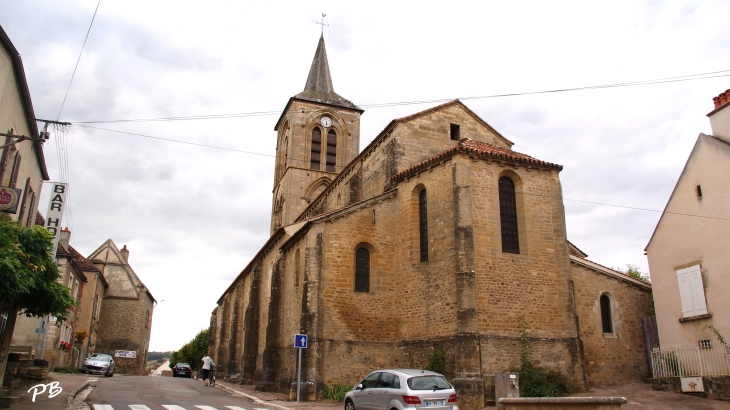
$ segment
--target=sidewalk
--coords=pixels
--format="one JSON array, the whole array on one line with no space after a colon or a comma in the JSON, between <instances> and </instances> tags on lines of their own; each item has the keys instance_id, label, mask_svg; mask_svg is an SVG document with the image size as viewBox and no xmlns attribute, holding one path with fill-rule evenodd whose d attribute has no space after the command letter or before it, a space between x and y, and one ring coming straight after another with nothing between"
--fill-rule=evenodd
<instances>
[{"instance_id":1,"label":"sidewalk","mask_svg":"<svg viewBox=\"0 0 730 410\"><path fill-rule=\"evenodd\" d=\"M35 398L35 402L32 401L33 397L33 390L27 391L34 386L29 386L24 389L13 389L10 396L18 396L22 398L20 403L15 404L11 406L11 410L61 410L68 409L68 396L77 389L85 385L88 379L98 377L91 377L86 374L72 374L49 372L49 379L43 382L46 384L57 382L62 391L52 398L49 397L49 387L47 386L44 392L42 387L38 387L38 394Z\"/></svg>"},{"instance_id":2,"label":"sidewalk","mask_svg":"<svg viewBox=\"0 0 730 410\"><path fill-rule=\"evenodd\" d=\"M323 400L315 402L303 402L289 401L289 396L282 393L254 391L254 385L241 385L233 384L216 380L216 386L233 394L237 394L252 400L258 404L265 405L280 410L290 410L343 409L343 403L327 400Z\"/></svg>"}]
</instances>

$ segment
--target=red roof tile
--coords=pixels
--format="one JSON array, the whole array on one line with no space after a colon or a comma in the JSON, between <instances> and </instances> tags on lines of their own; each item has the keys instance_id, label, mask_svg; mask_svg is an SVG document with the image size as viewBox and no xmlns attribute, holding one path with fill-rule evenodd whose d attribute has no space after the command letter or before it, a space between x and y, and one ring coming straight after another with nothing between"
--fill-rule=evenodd
<instances>
[{"instance_id":1,"label":"red roof tile","mask_svg":"<svg viewBox=\"0 0 730 410\"><path fill-rule=\"evenodd\" d=\"M509 162L553 169L562 170L563 166L539 160L527 155L508 149L481 142L468 139L461 139L458 144L426 160L391 177L391 180L399 180L418 173L424 169L447 158L460 153L480 156L497 160L502 160Z\"/></svg>"},{"instance_id":2,"label":"red roof tile","mask_svg":"<svg viewBox=\"0 0 730 410\"><path fill-rule=\"evenodd\" d=\"M72 258L72 262L77 269L81 271L85 271L100 272L100 270L92 263L71 246L69 246L69 250L71 254Z\"/></svg>"}]
</instances>

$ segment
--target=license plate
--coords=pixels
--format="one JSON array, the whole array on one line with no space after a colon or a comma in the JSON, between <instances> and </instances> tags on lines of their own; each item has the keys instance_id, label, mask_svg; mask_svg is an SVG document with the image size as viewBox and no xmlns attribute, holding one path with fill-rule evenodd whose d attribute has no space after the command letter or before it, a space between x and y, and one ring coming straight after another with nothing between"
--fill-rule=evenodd
<instances>
[{"instance_id":1,"label":"license plate","mask_svg":"<svg viewBox=\"0 0 730 410\"><path fill-rule=\"evenodd\" d=\"M424 401L425 407L438 406L444 406L445 404L445 400L426 400Z\"/></svg>"}]
</instances>

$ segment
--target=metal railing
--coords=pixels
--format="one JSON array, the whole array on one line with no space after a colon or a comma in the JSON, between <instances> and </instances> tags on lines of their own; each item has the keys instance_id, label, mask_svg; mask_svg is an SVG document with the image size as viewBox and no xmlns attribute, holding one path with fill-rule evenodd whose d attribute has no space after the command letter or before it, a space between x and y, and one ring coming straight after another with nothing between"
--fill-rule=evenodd
<instances>
[{"instance_id":1,"label":"metal railing","mask_svg":"<svg viewBox=\"0 0 730 410\"><path fill-rule=\"evenodd\" d=\"M702 376L715 376L730 375L730 352L727 347L719 343L713 341L702 345L692 344L654 348L651 354L654 378L673 377Z\"/></svg>"}]
</instances>

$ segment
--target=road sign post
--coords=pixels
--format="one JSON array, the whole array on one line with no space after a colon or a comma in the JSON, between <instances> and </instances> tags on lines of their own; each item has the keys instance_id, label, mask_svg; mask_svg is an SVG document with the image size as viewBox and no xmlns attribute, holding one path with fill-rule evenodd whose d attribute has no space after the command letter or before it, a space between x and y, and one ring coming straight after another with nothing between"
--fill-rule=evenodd
<instances>
[{"instance_id":1,"label":"road sign post","mask_svg":"<svg viewBox=\"0 0 730 410\"><path fill-rule=\"evenodd\" d=\"M302 350L307 348L308 340L308 336L303 334L295 334L294 347L298 349L298 359L297 382L297 402L300 402L301 374Z\"/></svg>"}]
</instances>

